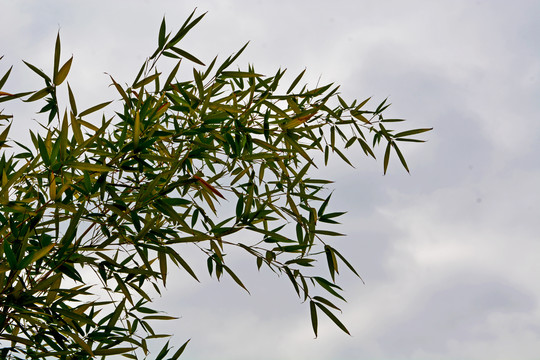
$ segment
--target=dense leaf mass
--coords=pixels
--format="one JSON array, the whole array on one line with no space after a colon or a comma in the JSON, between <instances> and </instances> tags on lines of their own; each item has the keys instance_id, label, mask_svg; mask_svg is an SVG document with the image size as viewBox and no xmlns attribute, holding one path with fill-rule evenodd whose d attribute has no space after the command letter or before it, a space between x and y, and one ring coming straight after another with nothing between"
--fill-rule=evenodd
<instances>
[{"instance_id":1,"label":"dense leaf mass","mask_svg":"<svg viewBox=\"0 0 540 360\"><path fill-rule=\"evenodd\" d=\"M347 334L348 330L336 316L336 300L345 300L334 278L342 264L358 275L346 258L331 245L331 238L342 234L326 229L344 212L327 212L330 197L326 188L331 181L311 177L310 171L318 162L326 164L333 153L350 165L343 149L357 145L367 156L375 157L372 148L382 142L386 147L383 166L386 173L392 148L407 171L407 164L398 147L398 141L420 141L408 138L429 129L409 130L394 134L385 124L402 120L383 118L386 102L371 110L364 109L368 100L345 102L332 84L313 88L300 85L304 71L286 88L279 83L286 71L279 70L274 76L262 76L250 66L245 70L230 69L244 48L219 64L216 58L208 65L176 45L201 18L192 14L176 34L167 33L164 20L159 31L157 51L146 60L131 86L123 86L111 78L122 105L111 118L103 116L100 123L93 118L111 102L99 104L80 112L67 78L73 58L61 65L60 38L56 42L52 77L30 63L25 64L46 83L42 90L16 94L0 91L0 102L21 99L26 102L45 101L40 112L48 115L44 132L31 131L28 144L10 142L16 150L7 153L9 125L0 133L0 145L4 148L0 162L0 324L1 358L39 358L80 359L119 354L135 359L148 353L148 340L164 336L154 332L151 321L174 319L151 308L152 293L162 291L172 264L199 280L182 253L182 246L195 246L206 256L208 272L216 277L229 276L241 287L246 287L226 262L225 249L235 246L254 258L257 268L266 267L290 280L299 297L310 304L312 326L316 335L319 310ZM328 265L329 278L304 273L318 258ZM196 63L191 81L179 81L176 74L182 62ZM158 60L164 56L178 61L167 76L157 71ZM166 343L157 358L179 358L187 343L173 351ZM69 103L63 111L57 98L57 90L66 83ZM10 74L10 68L0 81L1 90ZM12 116L0 114L0 120L7 122ZM241 231L252 236L233 236Z\"/></svg>"}]
</instances>

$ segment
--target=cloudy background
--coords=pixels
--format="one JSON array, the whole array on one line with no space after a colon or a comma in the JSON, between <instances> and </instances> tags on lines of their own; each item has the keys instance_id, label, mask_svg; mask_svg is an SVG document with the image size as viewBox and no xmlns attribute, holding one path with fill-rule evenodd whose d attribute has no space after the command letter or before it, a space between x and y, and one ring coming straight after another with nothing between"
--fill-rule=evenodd
<instances>
[{"instance_id":1,"label":"cloudy background","mask_svg":"<svg viewBox=\"0 0 540 360\"><path fill-rule=\"evenodd\" d=\"M81 109L116 97L104 72L113 74L116 80L130 83L143 61L154 49L161 19L165 14L170 30L177 29L195 7L208 14L185 41L183 47L208 63L217 53L223 59L250 39L251 43L238 64L254 63L257 71L271 75L278 67L287 67L292 77L307 67L308 80L339 83L345 99L373 97L375 103L389 96L392 105L386 116L408 118L411 127L435 127L425 137L429 142L403 148L412 171L409 176L394 160L388 175L382 176L382 164L353 154L356 170L335 162L325 174L335 180L334 209L348 209L340 230L348 234L336 247L346 253L366 281L365 285L349 273L339 279L348 300L342 317L353 335L349 337L324 319L317 339L313 339L308 306L299 302L287 279L279 279L266 272L256 273L254 264L236 263L251 296L226 279L219 283L204 275L204 262L199 268L202 285L179 273L171 274L174 281L158 304L181 319L162 328L173 333L176 344L193 338L185 353L185 359L529 359L540 359L540 241L540 159L540 44L540 1L515 0L381 1L129 1L2 1L1 73L14 63L13 75L4 90L38 88L41 84L21 62L21 58L45 69L51 69L56 32L60 29L64 58L75 56L69 80ZM23 137L28 127L35 127L33 112L16 108L14 138Z\"/></svg>"}]
</instances>

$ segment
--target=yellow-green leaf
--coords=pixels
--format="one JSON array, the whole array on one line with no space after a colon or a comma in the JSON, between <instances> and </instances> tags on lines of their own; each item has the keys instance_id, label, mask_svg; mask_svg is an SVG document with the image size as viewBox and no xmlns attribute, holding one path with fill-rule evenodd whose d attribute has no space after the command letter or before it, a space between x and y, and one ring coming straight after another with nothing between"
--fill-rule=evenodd
<instances>
[{"instance_id":1,"label":"yellow-green leaf","mask_svg":"<svg viewBox=\"0 0 540 360\"><path fill-rule=\"evenodd\" d=\"M132 348L122 347L124 348L117 347L113 347L115 348L105 349L97 349L93 351L94 355L99 356L112 355L123 354L130 351L131 351L135 350Z\"/></svg>"},{"instance_id":2,"label":"yellow-green leaf","mask_svg":"<svg viewBox=\"0 0 540 360\"><path fill-rule=\"evenodd\" d=\"M50 93L50 91L49 87L47 87L45 88L40 90L36 92L25 101L27 102L31 102L36 101L46 96Z\"/></svg>"},{"instance_id":3,"label":"yellow-green leaf","mask_svg":"<svg viewBox=\"0 0 540 360\"><path fill-rule=\"evenodd\" d=\"M33 255L30 263L34 263L35 262L41 258L48 254L55 245L56 244L50 244L35 252Z\"/></svg>"},{"instance_id":4,"label":"yellow-green leaf","mask_svg":"<svg viewBox=\"0 0 540 360\"><path fill-rule=\"evenodd\" d=\"M74 162L66 164L69 166L79 170L92 171L101 172L105 172L113 170L111 167L103 165L87 163Z\"/></svg>"},{"instance_id":5,"label":"yellow-green leaf","mask_svg":"<svg viewBox=\"0 0 540 360\"><path fill-rule=\"evenodd\" d=\"M110 104L113 101L109 101L107 102L106 102L96 105L85 110L79 114L79 117L83 117L89 114L99 110Z\"/></svg>"},{"instance_id":6,"label":"yellow-green leaf","mask_svg":"<svg viewBox=\"0 0 540 360\"><path fill-rule=\"evenodd\" d=\"M88 353L89 355L94 356L94 354L92 350L88 344L74 332L67 332L63 333L70 337Z\"/></svg>"},{"instance_id":7,"label":"yellow-green leaf","mask_svg":"<svg viewBox=\"0 0 540 360\"><path fill-rule=\"evenodd\" d=\"M54 82L57 86L61 84L66 78L69 72L72 63L73 57L73 55L59 70L54 79Z\"/></svg>"},{"instance_id":8,"label":"yellow-green leaf","mask_svg":"<svg viewBox=\"0 0 540 360\"><path fill-rule=\"evenodd\" d=\"M149 76L146 78L141 80L135 84L133 86L134 89L139 88L153 81L161 75L161 73L156 73L156 74Z\"/></svg>"}]
</instances>

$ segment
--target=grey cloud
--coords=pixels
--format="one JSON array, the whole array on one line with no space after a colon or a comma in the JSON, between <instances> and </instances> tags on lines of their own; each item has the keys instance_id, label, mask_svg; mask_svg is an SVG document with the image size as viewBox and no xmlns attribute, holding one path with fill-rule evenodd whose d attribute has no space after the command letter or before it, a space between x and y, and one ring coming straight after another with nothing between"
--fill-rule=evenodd
<instances>
[{"instance_id":1,"label":"grey cloud","mask_svg":"<svg viewBox=\"0 0 540 360\"><path fill-rule=\"evenodd\" d=\"M414 307L398 322L389 328L379 341L388 350L388 354L397 357L409 357L420 350L441 355L448 351L447 344L453 341L460 342L468 342L472 339L485 340L492 340L496 339L499 329L493 327L489 320L490 316L499 313L513 314L520 315L534 310L538 304L535 296L495 276L487 274L479 274L475 268L445 278L441 278L439 284L435 285L416 299Z\"/></svg>"}]
</instances>

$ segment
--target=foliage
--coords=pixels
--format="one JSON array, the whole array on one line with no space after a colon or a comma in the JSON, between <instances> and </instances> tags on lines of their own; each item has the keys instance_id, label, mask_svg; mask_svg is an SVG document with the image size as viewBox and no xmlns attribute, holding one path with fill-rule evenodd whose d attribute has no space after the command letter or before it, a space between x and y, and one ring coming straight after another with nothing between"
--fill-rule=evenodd
<instances>
[{"instance_id":1,"label":"foliage","mask_svg":"<svg viewBox=\"0 0 540 360\"><path fill-rule=\"evenodd\" d=\"M325 190L330 181L309 176L318 152L326 165L332 153L351 164L342 150L356 145L368 156L375 157L372 147L385 143L384 168L386 172L392 147L406 170L407 165L397 145L399 141L418 141L408 137L430 129L418 129L396 133L384 126L399 120L384 119L382 113L388 106L385 101L373 110L364 109L368 100L345 102L332 84L315 88L299 87L304 71L283 91L279 85L285 71L279 69L273 77L257 74L251 65L245 71L229 69L246 46L219 65L216 57L208 66L176 45L203 16L191 15L176 34L167 33L164 20L160 27L157 50L146 60L131 86L123 86L111 77L112 84L118 91L121 107L112 117L93 118L109 101L78 112L74 94L66 80L73 58L61 64L60 38L56 42L52 76L28 63L24 63L46 83L44 89L23 93L0 92L0 102L21 99L25 102L46 101L41 111L48 118L42 132L30 130L29 143L8 142L9 125L1 132L0 189L0 337L5 345L0 356L13 359L30 358L82 359L119 354L134 359L148 352L148 340L167 336L153 332L152 321L174 319L150 307L153 293L161 294L172 265L199 279L182 254L183 246L195 246L206 256L208 272L218 278L229 276L242 288L246 287L226 262L225 249L237 246L255 259L257 268L265 266L289 279L299 297L309 304L313 329L317 335L318 314L322 312L347 334L347 329L336 316L335 300L345 300L334 278L342 264L358 275L343 255L330 245L332 237L342 235L323 226L334 223L343 212L327 212L330 197ZM177 81L177 71L184 61L197 63L190 81ZM304 273L320 257L329 269L329 278ZM156 69L161 57L175 58L176 65L166 77ZM157 358L179 358L187 343L172 353L167 342ZM63 110L57 96L65 83L69 102ZM239 232L250 233L251 242L239 241ZM10 75L10 68L0 81L0 91ZM0 114L0 120L8 122L12 116ZM233 205L231 213L220 202ZM17 150L7 151L10 144Z\"/></svg>"}]
</instances>

